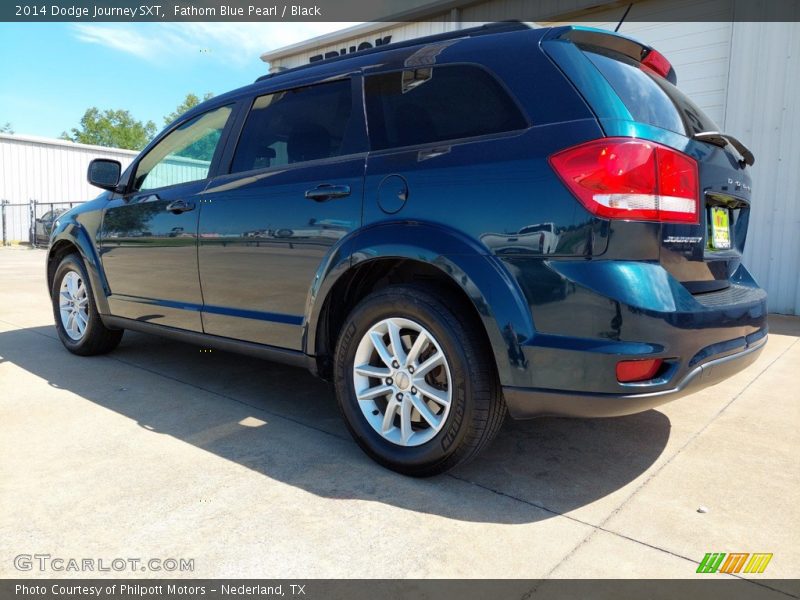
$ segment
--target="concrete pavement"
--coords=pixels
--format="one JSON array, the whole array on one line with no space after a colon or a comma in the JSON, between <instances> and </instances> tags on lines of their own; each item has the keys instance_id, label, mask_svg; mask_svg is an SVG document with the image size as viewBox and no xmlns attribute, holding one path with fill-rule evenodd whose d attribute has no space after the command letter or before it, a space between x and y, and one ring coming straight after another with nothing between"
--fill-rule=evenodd
<instances>
[{"instance_id":1,"label":"concrete pavement","mask_svg":"<svg viewBox=\"0 0 800 600\"><path fill-rule=\"evenodd\" d=\"M119 349L104 357L80 358L65 352L56 336L44 281L44 251L0 248L0 576L75 577L94 573L17 571L12 560L21 553L45 553L64 558L194 558L194 570L182 575L198 577L480 577L492 578L587 577L728 577L694 573L706 552L770 552L775 554L764 575L741 575L793 594L797 590L774 578L800 578L800 513L798 372L800 368L800 318L772 316L770 342L758 361L729 381L636 416L598 420L545 419L506 423L495 443L478 460L445 476L424 480L405 479L374 464L354 445L340 420L331 389L302 370L127 332ZM100 575L156 577L164 573L124 571Z\"/></svg>"}]
</instances>

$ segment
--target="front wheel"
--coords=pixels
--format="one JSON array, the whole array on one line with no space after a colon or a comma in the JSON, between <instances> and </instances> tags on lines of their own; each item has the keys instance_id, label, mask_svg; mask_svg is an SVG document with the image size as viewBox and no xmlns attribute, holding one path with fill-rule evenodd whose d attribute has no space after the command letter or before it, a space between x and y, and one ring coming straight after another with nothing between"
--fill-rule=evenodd
<instances>
[{"instance_id":1,"label":"front wheel","mask_svg":"<svg viewBox=\"0 0 800 600\"><path fill-rule=\"evenodd\" d=\"M443 472L472 458L495 436L505 416L505 406L498 384L491 353L478 329L480 325L466 316L469 310L429 289L413 286L391 286L368 296L351 313L337 344L335 378L339 405L352 436L366 453L385 467L413 476L429 476Z\"/></svg>"},{"instance_id":2,"label":"front wheel","mask_svg":"<svg viewBox=\"0 0 800 600\"><path fill-rule=\"evenodd\" d=\"M122 338L123 330L108 329L103 323L96 308L90 282L84 265L79 256L74 253L63 258L56 270L51 289L51 296L56 328L60 339L65 347L72 353L85 356L105 353L115 348Z\"/></svg>"}]
</instances>

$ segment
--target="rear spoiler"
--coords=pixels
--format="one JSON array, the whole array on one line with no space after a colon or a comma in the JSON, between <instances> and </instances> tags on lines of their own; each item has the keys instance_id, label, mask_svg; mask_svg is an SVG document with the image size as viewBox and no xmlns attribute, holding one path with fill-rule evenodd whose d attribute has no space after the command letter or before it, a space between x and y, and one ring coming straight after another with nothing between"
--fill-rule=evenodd
<instances>
[{"instance_id":1,"label":"rear spoiler","mask_svg":"<svg viewBox=\"0 0 800 600\"><path fill-rule=\"evenodd\" d=\"M753 166L755 159L753 153L745 145L732 135L714 131L695 133L692 137L695 139L713 144L723 148L729 144L735 148L742 158L739 164L743 167L746 165Z\"/></svg>"},{"instance_id":2,"label":"rear spoiler","mask_svg":"<svg viewBox=\"0 0 800 600\"><path fill-rule=\"evenodd\" d=\"M647 67L674 85L677 85L677 78L675 70L666 58L653 48L631 38L613 32L580 26L567 26L554 31L555 35L550 38L568 40L574 43L608 49L623 54Z\"/></svg>"}]
</instances>

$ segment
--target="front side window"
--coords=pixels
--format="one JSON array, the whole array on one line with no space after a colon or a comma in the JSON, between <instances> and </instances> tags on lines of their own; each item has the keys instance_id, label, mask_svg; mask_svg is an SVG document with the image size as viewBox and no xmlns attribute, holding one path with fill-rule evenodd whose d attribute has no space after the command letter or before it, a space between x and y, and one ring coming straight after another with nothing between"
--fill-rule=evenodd
<instances>
[{"instance_id":1,"label":"front side window","mask_svg":"<svg viewBox=\"0 0 800 600\"><path fill-rule=\"evenodd\" d=\"M371 144L373 150L438 142L518 130L527 127L527 122L512 98L492 75L480 67L468 65L445 66L420 68L368 76L365 83L366 102Z\"/></svg>"},{"instance_id":2,"label":"front side window","mask_svg":"<svg viewBox=\"0 0 800 600\"><path fill-rule=\"evenodd\" d=\"M261 169L339 156L353 152L347 133L351 115L352 99L350 79L332 82L259 96L255 100L245 123L231 166L231 173Z\"/></svg>"},{"instance_id":3,"label":"front side window","mask_svg":"<svg viewBox=\"0 0 800 600\"><path fill-rule=\"evenodd\" d=\"M224 129L232 111L231 106L224 106L198 116L180 125L157 144L141 159L137 167L134 183L134 190L147 190L205 179L209 175L210 166Z\"/></svg>"}]
</instances>

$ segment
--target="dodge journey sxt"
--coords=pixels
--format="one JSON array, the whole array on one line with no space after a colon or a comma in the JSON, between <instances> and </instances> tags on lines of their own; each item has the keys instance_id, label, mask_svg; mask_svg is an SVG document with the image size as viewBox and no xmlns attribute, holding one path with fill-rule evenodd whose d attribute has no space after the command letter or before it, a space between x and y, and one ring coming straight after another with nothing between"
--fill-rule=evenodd
<instances>
[{"instance_id":1,"label":"dodge journey sxt","mask_svg":"<svg viewBox=\"0 0 800 600\"><path fill-rule=\"evenodd\" d=\"M766 296L741 263L750 212L752 152L731 134L722 131L676 86L677 76L667 59L653 48L618 34L581 27L530 28L520 23L500 23L375 48L277 73L197 106L168 126L123 172L116 161L96 159L87 177L105 193L57 218L51 238L46 274L59 336L68 350L84 356L111 351L128 328L301 366L334 383L342 415L355 440L376 462L415 477L440 473L476 455L496 434L508 412L514 418L554 415L588 417L623 415L645 410L723 379L753 362L767 341Z\"/></svg>"}]
</instances>

